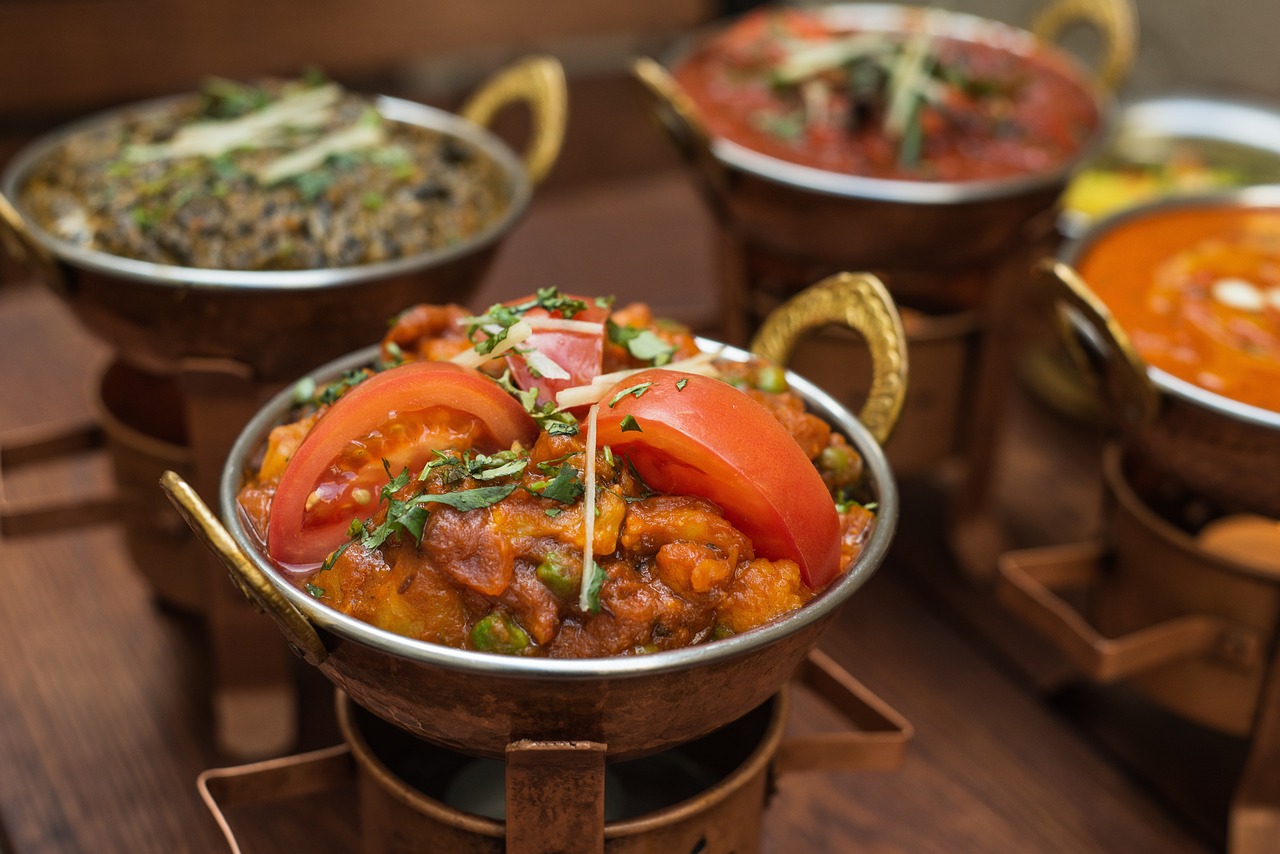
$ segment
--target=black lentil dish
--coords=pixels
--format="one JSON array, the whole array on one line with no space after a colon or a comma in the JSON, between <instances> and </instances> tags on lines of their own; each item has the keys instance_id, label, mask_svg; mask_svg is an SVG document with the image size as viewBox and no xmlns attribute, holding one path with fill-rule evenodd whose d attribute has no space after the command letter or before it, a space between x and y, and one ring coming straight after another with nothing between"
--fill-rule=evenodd
<instances>
[{"instance_id":1,"label":"black lentil dish","mask_svg":"<svg viewBox=\"0 0 1280 854\"><path fill-rule=\"evenodd\" d=\"M50 234L85 247L124 258L184 267L253 271L350 267L416 255L460 243L502 215L510 203L508 182L499 164L468 140L432 129L383 117L370 99L323 79L264 81L250 85L224 80L210 80L198 94L169 101L161 107L130 110L73 135L34 168L21 191L21 206Z\"/></svg>"}]
</instances>

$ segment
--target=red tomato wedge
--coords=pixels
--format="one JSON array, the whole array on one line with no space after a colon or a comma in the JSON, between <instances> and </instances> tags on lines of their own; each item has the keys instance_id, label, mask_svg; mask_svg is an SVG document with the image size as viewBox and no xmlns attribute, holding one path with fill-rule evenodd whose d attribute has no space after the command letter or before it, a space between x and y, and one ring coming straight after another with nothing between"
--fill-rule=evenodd
<instances>
[{"instance_id":1,"label":"red tomato wedge","mask_svg":"<svg viewBox=\"0 0 1280 854\"><path fill-rule=\"evenodd\" d=\"M561 311L550 312L540 307L529 309L522 317L535 325L535 331L518 348L519 352L506 356L513 382L521 389L538 389L537 404L554 402L556 393L567 388L587 384L601 373L604 343L604 324L609 315L608 309L597 305L594 300L578 297L586 303L586 309L573 315L571 320L592 325L595 329L536 329L537 321L541 319L565 319ZM568 373L568 377L538 376L523 351L535 350ZM515 304L526 302L518 299Z\"/></svg>"},{"instance_id":2,"label":"red tomato wedge","mask_svg":"<svg viewBox=\"0 0 1280 854\"><path fill-rule=\"evenodd\" d=\"M392 368L371 377L347 392L321 417L286 466L272 500L267 533L267 551L277 563L301 569L313 567L350 538L348 531L353 518L368 519L378 509L380 490L388 481L384 459L395 476L406 466L415 473L433 457L433 451L467 442L484 453L509 448L516 440L530 445L538 435L537 425L519 403L487 377L477 371L446 362L415 362Z\"/></svg>"},{"instance_id":3,"label":"red tomato wedge","mask_svg":"<svg viewBox=\"0 0 1280 854\"><path fill-rule=\"evenodd\" d=\"M597 425L597 441L628 457L649 487L663 493L698 496L718 504L728 520L751 539L759 556L771 559L792 559L798 563L804 580L812 589L822 589L839 573L840 529L834 502L815 466L786 429L763 407L742 392L717 379L654 368L632 375L618 384L601 401ZM625 390L643 388L639 396Z\"/></svg>"}]
</instances>

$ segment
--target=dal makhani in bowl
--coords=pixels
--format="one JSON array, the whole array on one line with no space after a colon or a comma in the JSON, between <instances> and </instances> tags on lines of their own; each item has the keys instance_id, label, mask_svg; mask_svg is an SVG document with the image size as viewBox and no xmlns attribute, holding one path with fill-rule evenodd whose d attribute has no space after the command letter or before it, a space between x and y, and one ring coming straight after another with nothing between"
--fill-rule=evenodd
<instances>
[{"instance_id":1,"label":"dal makhani in bowl","mask_svg":"<svg viewBox=\"0 0 1280 854\"><path fill-rule=\"evenodd\" d=\"M360 704L427 739L467 752L498 756L514 738L599 739L615 757L649 752L707 733L764 700L788 677L840 605L882 561L896 518L896 496L882 453L863 427L822 392L794 374L653 319L642 304L615 308L546 291L475 319L454 306L422 306L403 315L380 346L322 370L273 402L250 424L233 450L223 485L223 513L235 541L223 553L307 655Z\"/></svg>"},{"instance_id":2,"label":"dal makhani in bowl","mask_svg":"<svg viewBox=\"0 0 1280 854\"><path fill-rule=\"evenodd\" d=\"M84 323L137 366L158 373L172 373L184 357L229 357L254 366L266 381L289 381L316 363L299 361L291 332L304 332L322 361L378 336L389 314L423 299L461 299L473 289L494 251L527 207L534 184L554 163L564 128L566 87L557 61L535 57L497 73L457 115L401 99L357 95L328 80L210 81L201 92L118 108L53 131L15 155L0 181L0 234L76 312ZM498 107L512 101L527 101L535 114L535 134L523 159L483 126Z\"/></svg>"}]
</instances>

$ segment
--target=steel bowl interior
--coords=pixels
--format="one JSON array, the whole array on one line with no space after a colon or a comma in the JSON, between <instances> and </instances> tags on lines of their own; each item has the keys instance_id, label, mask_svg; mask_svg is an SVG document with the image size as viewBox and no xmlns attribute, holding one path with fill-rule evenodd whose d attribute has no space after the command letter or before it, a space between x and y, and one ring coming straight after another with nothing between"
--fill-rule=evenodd
<instances>
[{"instance_id":1,"label":"steel bowl interior","mask_svg":"<svg viewBox=\"0 0 1280 854\"><path fill-rule=\"evenodd\" d=\"M325 606L291 583L269 560L241 518L235 499L248 468L260 453L271 428L282 421L291 404L292 390L287 388L270 401L244 429L232 449L222 476L219 500L222 520L238 545L277 589L314 625L346 641L352 641L396 658L475 676L513 677L549 684L619 678L648 677L714 665L760 651L832 615L881 565L892 541L899 511L896 485L882 451L858 421L832 397L799 375L787 374L792 388L804 397L809 408L845 435L863 456L878 504L876 527L862 554L850 569L810 603L778 621L743 634L687 648L637 656L588 659L546 659L504 656L451 648L420 641L382 630ZM320 383L351 369L371 363L376 355L376 346L330 363L310 375ZM745 360L751 357L744 351L699 338L703 350L718 350L726 358Z\"/></svg>"}]
</instances>

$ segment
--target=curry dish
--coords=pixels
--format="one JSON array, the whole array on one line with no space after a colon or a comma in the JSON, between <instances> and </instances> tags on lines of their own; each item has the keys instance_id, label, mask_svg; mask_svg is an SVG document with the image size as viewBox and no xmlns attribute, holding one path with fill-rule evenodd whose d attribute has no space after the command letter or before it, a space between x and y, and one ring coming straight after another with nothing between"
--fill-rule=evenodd
<instances>
[{"instance_id":1,"label":"curry dish","mask_svg":"<svg viewBox=\"0 0 1280 854\"><path fill-rule=\"evenodd\" d=\"M499 165L479 148L458 136L382 117L371 100L323 79L304 81L270 80L254 85L212 79L201 93L154 108L128 110L74 133L35 166L20 190L20 204L47 233L82 247L133 260L195 268L252 271L334 268L376 263L446 248L465 240L502 216L510 204L508 184Z\"/></svg>"},{"instance_id":2,"label":"curry dish","mask_svg":"<svg viewBox=\"0 0 1280 854\"><path fill-rule=\"evenodd\" d=\"M1090 245L1078 265L1081 276L1110 309L1144 360L1162 371L1233 400L1280 413L1280 209L1189 205L1145 212L1108 228Z\"/></svg>"},{"instance_id":3,"label":"curry dish","mask_svg":"<svg viewBox=\"0 0 1280 854\"><path fill-rule=\"evenodd\" d=\"M837 29L821 11L792 10L755 11L702 43L675 68L675 76L699 108L712 134L769 156L823 170L878 178L943 181L992 179L1049 172L1069 162L1094 134L1100 120L1094 94L1078 74L1051 49L1030 50L929 34L924 9L915 30L899 33Z\"/></svg>"},{"instance_id":4,"label":"curry dish","mask_svg":"<svg viewBox=\"0 0 1280 854\"><path fill-rule=\"evenodd\" d=\"M653 319L647 306L568 297L548 290L473 318L459 306L419 306L402 314L382 343L380 364L319 388L300 385L298 419L273 429L263 460L239 493L239 506L279 570L321 602L383 629L433 643L506 654L575 657L638 654L681 647L750 630L803 606L853 564L876 522L858 453L787 388L785 371L762 362L737 362L701 352L687 328Z\"/></svg>"}]
</instances>

